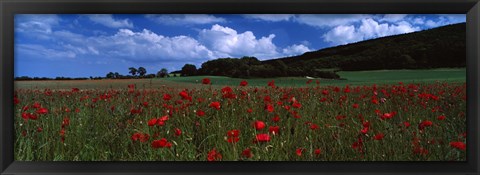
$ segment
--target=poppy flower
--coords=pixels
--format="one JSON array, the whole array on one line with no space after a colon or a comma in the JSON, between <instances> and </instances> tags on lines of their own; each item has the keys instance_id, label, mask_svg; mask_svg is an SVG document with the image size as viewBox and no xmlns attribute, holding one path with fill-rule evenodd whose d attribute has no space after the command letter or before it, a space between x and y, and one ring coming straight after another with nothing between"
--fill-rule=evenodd
<instances>
[{"instance_id":1,"label":"poppy flower","mask_svg":"<svg viewBox=\"0 0 480 175\"><path fill-rule=\"evenodd\" d=\"M43 130L43 128L39 127L37 128L37 132L42 132Z\"/></svg>"},{"instance_id":2,"label":"poppy flower","mask_svg":"<svg viewBox=\"0 0 480 175\"><path fill-rule=\"evenodd\" d=\"M269 142L270 140L270 136L267 134L257 134L256 136L256 140L259 142Z\"/></svg>"},{"instance_id":3,"label":"poppy flower","mask_svg":"<svg viewBox=\"0 0 480 175\"><path fill-rule=\"evenodd\" d=\"M211 104L209 106L217 110L220 110L220 106L221 108L220 103L221 102L211 102Z\"/></svg>"},{"instance_id":4,"label":"poppy flower","mask_svg":"<svg viewBox=\"0 0 480 175\"><path fill-rule=\"evenodd\" d=\"M275 83L273 79L272 81L268 82L268 84L267 85L273 88L275 87Z\"/></svg>"},{"instance_id":5,"label":"poppy flower","mask_svg":"<svg viewBox=\"0 0 480 175\"><path fill-rule=\"evenodd\" d=\"M254 111L250 108L248 109L247 110L248 113L252 113Z\"/></svg>"},{"instance_id":6,"label":"poppy flower","mask_svg":"<svg viewBox=\"0 0 480 175\"><path fill-rule=\"evenodd\" d=\"M440 117L439 115L437 119L440 120L445 120L446 118L446 116L442 115Z\"/></svg>"},{"instance_id":7,"label":"poppy flower","mask_svg":"<svg viewBox=\"0 0 480 175\"><path fill-rule=\"evenodd\" d=\"M362 134L367 134L369 130L369 127L364 127L361 131Z\"/></svg>"},{"instance_id":8,"label":"poppy flower","mask_svg":"<svg viewBox=\"0 0 480 175\"><path fill-rule=\"evenodd\" d=\"M200 117L204 116L205 114L205 112L199 109L198 111L197 109L196 115Z\"/></svg>"},{"instance_id":9,"label":"poppy flower","mask_svg":"<svg viewBox=\"0 0 480 175\"><path fill-rule=\"evenodd\" d=\"M174 131L175 135L175 136L179 136L183 133L182 132L179 128L176 128L174 129L175 133Z\"/></svg>"},{"instance_id":10,"label":"poppy flower","mask_svg":"<svg viewBox=\"0 0 480 175\"><path fill-rule=\"evenodd\" d=\"M302 153L303 149L301 148L297 148L296 151L296 155L298 156L302 156Z\"/></svg>"},{"instance_id":11,"label":"poppy flower","mask_svg":"<svg viewBox=\"0 0 480 175\"><path fill-rule=\"evenodd\" d=\"M269 128L269 132L273 134L274 135L278 134L280 129L280 127L278 126L270 126Z\"/></svg>"},{"instance_id":12,"label":"poppy flower","mask_svg":"<svg viewBox=\"0 0 480 175\"><path fill-rule=\"evenodd\" d=\"M20 101L17 97L16 97L14 97L14 103L15 105L21 102Z\"/></svg>"},{"instance_id":13,"label":"poppy flower","mask_svg":"<svg viewBox=\"0 0 480 175\"><path fill-rule=\"evenodd\" d=\"M311 130L315 130L319 129L319 126L316 124L312 123L311 125L310 123L310 128Z\"/></svg>"},{"instance_id":14,"label":"poppy flower","mask_svg":"<svg viewBox=\"0 0 480 175\"><path fill-rule=\"evenodd\" d=\"M240 82L240 86L247 86L248 84L248 82L244 80L243 80Z\"/></svg>"},{"instance_id":15,"label":"poppy flower","mask_svg":"<svg viewBox=\"0 0 480 175\"><path fill-rule=\"evenodd\" d=\"M250 148L246 148L248 149L243 150L241 154L243 157L249 158L253 157L253 153L252 155Z\"/></svg>"},{"instance_id":16,"label":"poppy flower","mask_svg":"<svg viewBox=\"0 0 480 175\"><path fill-rule=\"evenodd\" d=\"M202 80L202 84L210 84L211 82L212 81L208 78L203 78Z\"/></svg>"},{"instance_id":17,"label":"poppy flower","mask_svg":"<svg viewBox=\"0 0 480 175\"><path fill-rule=\"evenodd\" d=\"M184 90L179 93L179 95L183 98L181 99L187 100L185 99L189 99L189 95L187 91Z\"/></svg>"},{"instance_id":18,"label":"poppy flower","mask_svg":"<svg viewBox=\"0 0 480 175\"><path fill-rule=\"evenodd\" d=\"M359 108L359 104L353 104L352 107L356 109L357 108Z\"/></svg>"},{"instance_id":19,"label":"poppy flower","mask_svg":"<svg viewBox=\"0 0 480 175\"><path fill-rule=\"evenodd\" d=\"M300 108L302 106L301 103L300 103L296 101L292 104L292 107L296 108Z\"/></svg>"},{"instance_id":20,"label":"poppy flower","mask_svg":"<svg viewBox=\"0 0 480 175\"><path fill-rule=\"evenodd\" d=\"M428 120L424 120L426 121L421 122L418 127L420 131L421 130L422 130L426 127L428 127L433 125L433 122Z\"/></svg>"},{"instance_id":21,"label":"poppy flower","mask_svg":"<svg viewBox=\"0 0 480 175\"><path fill-rule=\"evenodd\" d=\"M265 110L267 110L269 112L273 112L274 110L274 109L273 105L269 104L266 104L265 106Z\"/></svg>"},{"instance_id":22,"label":"poppy flower","mask_svg":"<svg viewBox=\"0 0 480 175\"><path fill-rule=\"evenodd\" d=\"M167 94L164 94L163 99L163 100L168 101L172 98L171 95Z\"/></svg>"},{"instance_id":23,"label":"poppy flower","mask_svg":"<svg viewBox=\"0 0 480 175\"><path fill-rule=\"evenodd\" d=\"M227 132L227 136L232 137L238 137L240 133L240 131L235 129L233 130L231 130Z\"/></svg>"},{"instance_id":24,"label":"poppy flower","mask_svg":"<svg viewBox=\"0 0 480 175\"><path fill-rule=\"evenodd\" d=\"M450 142L450 146L457 149L465 151L463 150L466 150L466 144L462 142Z\"/></svg>"},{"instance_id":25,"label":"poppy flower","mask_svg":"<svg viewBox=\"0 0 480 175\"><path fill-rule=\"evenodd\" d=\"M277 115L275 115L272 119L273 122L279 122L280 121L280 117Z\"/></svg>"},{"instance_id":26,"label":"poppy flower","mask_svg":"<svg viewBox=\"0 0 480 175\"><path fill-rule=\"evenodd\" d=\"M147 122L148 126L153 126L157 124L157 120L159 119L155 118L152 118L154 119L151 119Z\"/></svg>"},{"instance_id":27,"label":"poppy flower","mask_svg":"<svg viewBox=\"0 0 480 175\"><path fill-rule=\"evenodd\" d=\"M37 110L36 113L41 114L47 114L48 113L48 109L44 108L41 108Z\"/></svg>"},{"instance_id":28,"label":"poppy flower","mask_svg":"<svg viewBox=\"0 0 480 175\"><path fill-rule=\"evenodd\" d=\"M315 155L320 155L321 153L321 149L315 149L314 152Z\"/></svg>"},{"instance_id":29,"label":"poppy flower","mask_svg":"<svg viewBox=\"0 0 480 175\"><path fill-rule=\"evenodd\" d=\"M258 130L263 130L261 129L265 128L266 125L265 124L263 121L255 121L254 124L255 129Z\"/></svg>"},{"instance_id":30,"label":"poppy flower","mask_svg":"<svg viewBox=\"0 0 480 175\"><path fill-rule=\"evenodd\" d=\"M213 149L212 150L208 152L207 156L207 160L210 161L217 161L222 159L222 156L215 148Z\"/></svg>"},{"instance_id":31,"label":"poppy flower","mask_svg":"<svg viewBox=\"0 0 480 175\"><path fill-rule=\"evenodd\" d=\"M403 122L403 123L406 128L410 127L411 124L408 122Z\"/></svg>"},{"instance_id":32,"label":"poppy flower","mask_svg":"<svg viewBox=\"0 0 480 175\"><path fill-rule=\"evenodd\" d=\"M41 104L37 102L35 102L32 107L34 108L38 108L37 109L41 107Z\"/></svg>"},{"instance_id":33,"label":"poppy flower","mask_svg":"<svg viewBox=\"0 0 480 175\"><path fill-rule=\"evenodd\" d=\"M72 88L72 92L79 92L80 91L79 88Z\"/></svg>"},{"instance_id":34,"label":"poppy flower","mask_svg":"<svg viewBox=\"0 0 480 175\"><path fill-rule=\"evenodd\" d=\"M171 142L170 145L167 140L168 139L163 138L159 140L154 140L151 145L153 149L154 148L155 149L167 147L171 146Z\"/></svg>"},{"instance_id":35,"label":"poppy flower","mask_svg":"<svg viewBox=\"0 0 480 175\"><path fill-rule=\"evenodd\" d=\"M379 133L374 136L374 140L382 140L384 138L384 134L383 133Z\"/></svg>"}]
</instances>

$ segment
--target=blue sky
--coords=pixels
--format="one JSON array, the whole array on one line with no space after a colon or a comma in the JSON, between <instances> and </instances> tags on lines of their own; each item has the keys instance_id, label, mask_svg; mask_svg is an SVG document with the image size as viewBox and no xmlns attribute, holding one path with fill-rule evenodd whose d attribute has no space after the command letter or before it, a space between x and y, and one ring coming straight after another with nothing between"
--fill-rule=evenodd
<instances>
[{"instance_id":1,"label":"blue sky","mask_svg":"<svg viewBox=\"0 0 480 175\"><path fill-rule=\"evenodd\" d=\"M196 65L198 69L204 61L218 58L250 56L254 56L262 60L296 55L328 47L346 44L374 38L423 30L466 21L466 17L462 14L448 15L433 14L429 15L377 14L307 14L295 15L287 14L235 15L231 14L161 15L119 14L85 15L55 15L51 14L39 15L30 15L24 14L15 16L15 76L46 77L55 77L59 76L74 77L104 76L109 72L117 72L126 75L129 67L145 67L148 74L157 72L162 68L166 68L170 71L179 70L187 63Z\"/></svg>"}]
</instances>

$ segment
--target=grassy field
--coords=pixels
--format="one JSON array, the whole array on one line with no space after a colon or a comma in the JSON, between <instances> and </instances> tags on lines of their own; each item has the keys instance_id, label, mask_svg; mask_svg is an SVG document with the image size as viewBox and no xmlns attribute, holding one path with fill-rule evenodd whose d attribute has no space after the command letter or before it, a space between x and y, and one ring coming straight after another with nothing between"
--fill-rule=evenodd
<instances>
[{"instance_id":1,"label":"grassy field","mask_svg":"<svg viewBox=\"0 0 480 175\"><path fill-rule=\"evenodd\" d=\"M252 79L244 79L249 81L249 86L265 86L270 81L274 80L276 85L282 87L299 87L312 86L318 80L321 85L333 85L337 86L354 85L389 84L395 84L399 82L410 83L431 83L436 81L447 82L466 82L466 69L460 68L458 69L444 69L422 70L391 70L369 71L345 71L337 73L346 80L315 79L309 84L305 83L309 80L303 77L260 78ZM218 76L193 76L189 77L175 77L148 79L120 80L94 80L72 81L21 81L15 83L16 88L40 88L63 89L68 89L74 86L80 88L123 88L130 84L135 84L140 87L151 88L160 88L166 86L182 88L183 87L192 87L195 85L200 85L203 78L210 78L213 86L237 86L243 79Z\"/></svg>"},{"instance_id":2,"label":"grassy field","mask_svg":"<svg viewBox=\"0 0 480 175\"><path fill-rule=\"evenodd\" d=\"M15 160L24 161L232 161L466 161L466 96L465 69L440 69L442 70L339 72L349 80L337 81L320 80L319 86L314 79L309 85L306 78L278 78L267 86L272 79L247 79L248 85L240 86L241 79L208 76L211 84L202 84L204 77L174 77L163 79L139 80L110 80L15 82Z\"/></svg>"}]
</instances>

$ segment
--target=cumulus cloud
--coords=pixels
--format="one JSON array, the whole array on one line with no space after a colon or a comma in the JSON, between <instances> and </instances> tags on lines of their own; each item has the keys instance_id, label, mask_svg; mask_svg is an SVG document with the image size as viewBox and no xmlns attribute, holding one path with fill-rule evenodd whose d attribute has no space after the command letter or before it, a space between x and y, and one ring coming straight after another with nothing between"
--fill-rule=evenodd
<instances>
[{"instance_id":1,"label":"cumulus cloud","mask_svg":"<svg viewBox=\"0 0 480 175\"><path fill-rule=\"evenodd\" d=\"M150 14L145 16L147 17L147 18L160 24L173 25L183 25L202 24L221 23L227 21L223 18L213 16L215 15L197 14L182 14L164 15L160 15Z\"/></svg>"},{"instance_id":2,"label":"cumulus cloud","mask_svg":"<svg viewBox=\"0 0 480 175\"><path fill-rule=\"evenodd\" d=\"M387 22L394 22L403 21L407 15L408 14L386 14L381 17L379 21L382 22L386 21Z\"/></svg>"},{"instance_id":3,"label":"cumulus cloud","mask_svg":"<svg viewBox=\"0 0 480 175\"><path fill-rule=\"evenodd\" d=\"M285 56L291 56L298 55L302 54L306 52L312 51L312 49L311 49L306 46L302 44L296 44L289 46L283 49L282 52Z\"/></svg>"},{"instance_id":4,"label":"cumulus cloud","mask_svg":"<svg viewBox=\"0 0 480 175\"><path fill-rule=\"evenodd\" d=\"M283 21L288 21L294 17L294 15L290 14L245 14L247 15L242 15L247 18L259 20L266 21L276 22Z\"/></svg>"},{"instance_id":5,"label":"cumulus cloud","mask_svg":"<svg viewBox=\"0 0 480 175\"><path fill-rule=\"evenodd\" d=\"M466 16L462 14L450 15L444 15L440 14L436 16L438 17L436 18L427 20L425 23L426 26L431 28L436 27L457 23L464 22L466 21Z\"/></svg>"},{"instance_id":6,"label":"cumulus cloud","mask_svg":"<svg viewBox=\"0 0 480 175\"><path fill-rule=\"evenodd\" d=\"M399 22L396 24L380 23L372 19L364 19L359 27L355 27L355 25L344 25L338 26L334 28L329 31L323 36L324 40L331 43L335 45L352 43L368 39L387 36L392 35L408 33L421 30L419 29L421 28L412 26L410 23L403 21Z\"/></svg>"},{"instance_id":7,"label":"cumulus cloud","mask_svg":"<svg viewBox=\"0 0 480 175\"><path fill-rule=\"evenodd\" d=\"M224 57L232 57L251 56L255 56L261 58L270 57L277 55L277 46L271 41L275 38L275 34L271 34L268 36L257 39L255 35L251 31L247 31L243 33L238 33L236 30L216 24L209 29L204 29L200 31L199 36L199 40L203 43L209 48L215 51L216 55Z\"/></svg>"},{"instance_id":8,"label":"cumulus cloud","mask_svg":"<svg viewBox=\"0 0 480 175\"><path fill-rule=\"evenodd\" d=\"M133 23L128 20L130 19L122 19L124 20L114 19L112 14L94 14L92 15L86 15L90 20L98 24L104 25L104 26L112 28L133 28Z\"/></svg>"},{"instance_id":9,"label":"cumulus cloud","mask_svg":"<svg viewBox=\"0 0 480 175\"><path fill-rule=\"evenodd\" d=\"M342 25L349 25L357 22L361 20L366 18L371 17L371 15L355 14L304 14L300 15L297 15L294 19L296 22L316 27L334 27Z\"/></svg>"}]
</instances>

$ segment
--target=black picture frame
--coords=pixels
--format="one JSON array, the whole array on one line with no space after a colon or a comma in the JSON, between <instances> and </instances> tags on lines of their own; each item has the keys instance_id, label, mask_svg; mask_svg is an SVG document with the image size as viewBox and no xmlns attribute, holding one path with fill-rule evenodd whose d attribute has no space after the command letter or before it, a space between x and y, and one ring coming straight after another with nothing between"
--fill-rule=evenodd
<instances>
[{"instance_id":1,"label":"black picture frame","mask_svg":"<svg viewBox=\"0 0 480 175\"><path fill-rule=\"evenodd\" d=\"M1 60L0 77L1 81L0 96L0 110L1 114L0 123L1 132L0 137L0 171L2 175L25 174L247 174L397 174L455 174L470 175L479 174L479 136L479 99L480 37L480 4L478 0L242 0L96 0L0 0L1 25L0 46ZM13 110L14 28L14 14L146 14L154 13L198 14L202 13L215 14L296 14L304 13L371 14L467 14L467 106L467 134L467 162L461 162L22 162L13 160Z\"/></svg>"}]
</instances>

